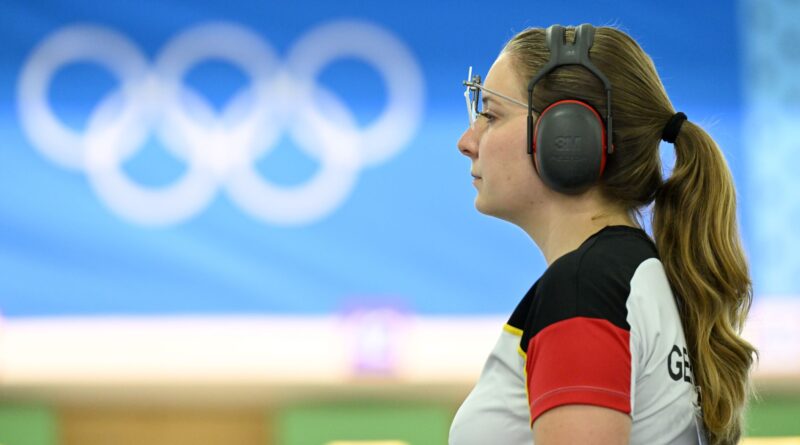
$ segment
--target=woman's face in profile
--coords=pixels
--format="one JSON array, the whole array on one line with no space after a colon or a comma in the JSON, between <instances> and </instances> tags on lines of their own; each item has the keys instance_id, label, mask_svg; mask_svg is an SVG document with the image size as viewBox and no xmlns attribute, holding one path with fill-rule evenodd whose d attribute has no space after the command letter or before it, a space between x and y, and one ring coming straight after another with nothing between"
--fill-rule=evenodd
<instances>
[{"instance_id":1,"label":"woman's face in profile","mask_svg":"<svg viewBox=\"0 0 800 445\"><path fill-rule=\"evenodd\" d=\"M473 125L464 132L457 145L461 153L472 159L471 173L474 178L473 182L478 192L475 201L476 208L482 213L511 221L517 221L524 211L530 211L544 187L535 170L526 147L527 140L526 109L485 90L482 95L482 111ZM527 104L527 99L522 93L521 84L511 64L511 58L503 52L497 59L486 77L485 88Z\"/></svg>"}]
</instances>

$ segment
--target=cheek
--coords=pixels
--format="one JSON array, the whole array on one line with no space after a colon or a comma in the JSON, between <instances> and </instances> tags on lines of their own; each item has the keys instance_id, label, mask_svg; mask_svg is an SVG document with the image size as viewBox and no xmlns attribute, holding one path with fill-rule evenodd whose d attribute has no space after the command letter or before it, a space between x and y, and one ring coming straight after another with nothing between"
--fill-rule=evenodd
<instances>
[{"instance_id":1,"label":"cheek","mask_svg":"<svg viewBox=\"0 0 800 445\"><path fill-rule=\"evenodd\" d=\"M527 154L526 145L526 126L520 124L497 128L495 132L487 134L479 156L486 169L491 171L492 181L503 187L529 187L532 179L537 176L533 167L531 156Z\"/></svg>"},{"instance_id":2,"label":"cheek","mask_svg":"<svg viewBox=\"0 0 800 445\"><path fill-rule=\"evenodd\" d=\"M526 130L525 126L513 125L508 125L507 127L499 128L496 133L491 135L492 137L486 147L487 150L492 152L491 154L504 162L512 162L516 163L525 158L529 160L530 158L525 147L526 143Z\"/></svg>"},{"instance_id":3,"label":"cheek","mask_svg":"<svg viewBox=\"0 0 800 445\"><path fill-rule=\"evenodd\" d=\"M517 143L512 145L514 147L520 147L508 150L506 163L509 165L508 179L518 183L524 183L528 185L532 184L537 185L541 182L535 169L531 155L527 154L525 147L524 137L522 141L517 141Z\"/></svg>"},{"instance_id":4,"label":"cheek","mask_svg":"<svg viewBox=\"0 0 800 445\"><path fill-rule=\"evenodd\" d=\"M494 202L501 207L509 210L527 207L532 203L538 200L543 186L531 163L530 158L525 152L512 154L510 150L503 156L502 161L494 165L493 174L485 190Z\"/></svg>"},{"instance_id":5,"label":"cheek","mask_svg":"<svg viewBox=\"0 0 800 445\"><path fill-rule=\"evenodd\" d=\"M513 171L506 175L506 179L510 186L519 194L528 197L537 192L543 185L532 165L529 158L525 157L516 158L513 167Z\"/></svg>"},{"instance_id":6,"label":"cheek","mask_svg":"<svg viewBox=\"0 0 800 445\"><path fill-rule=\"evenodd\" d=\"M509 164L510 168L508 174L504 175L509 187L514 190L518 201L523 202L527 205L537 202L541 202L544 196L547 192L547 186L543 183L534 166L533 159L523 148L510 160ZM524 141L522 145L524 148Z\"/></svg>"}]
</instances>

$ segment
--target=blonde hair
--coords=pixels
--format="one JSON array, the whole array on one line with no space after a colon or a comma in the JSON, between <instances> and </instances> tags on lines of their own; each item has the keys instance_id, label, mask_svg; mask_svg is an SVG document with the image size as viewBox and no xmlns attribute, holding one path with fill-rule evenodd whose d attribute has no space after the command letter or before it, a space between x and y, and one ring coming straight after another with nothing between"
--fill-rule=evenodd
<instances>
[{"instance_id":1,"label":"blonde hair","mask_svg":"<svg viewBox=\"0 0 800 445\"><path fill-rule=\"evenodd\" d=\"M714 140L700 127L689 121L685 121L674 144L676 159L672 174L666 181L662 178L659 145L663 128L675 112L650 58L630 36L614 28L598 27L590 54L591 61L607 76L613 87L612 110L614 118L613 142L616 150L609 158L598 187L603 197L635 214L654 201L652 224L655 241L670 284L677 300L693 367L695 382L701 389L701 402L705 426L712 444L732 444L738 442L742 431L742 416L749 392L749 373L756 354L755 348L740 336L752 299L752 287L747 264L740 242L736 219L736 198L733 180L724 157ZM588 102L605 118L606 105L603 84L587 70L576 65L557 68L536 85L533 106L540 110L560 99L580 99ZM547 62L549 54L543 29L528 29L513 37L502 50L511 57L523 96L527 98L527 83ZM574 38L574 28L566 28L568 42Z\"/></svg>"}]
</instances>

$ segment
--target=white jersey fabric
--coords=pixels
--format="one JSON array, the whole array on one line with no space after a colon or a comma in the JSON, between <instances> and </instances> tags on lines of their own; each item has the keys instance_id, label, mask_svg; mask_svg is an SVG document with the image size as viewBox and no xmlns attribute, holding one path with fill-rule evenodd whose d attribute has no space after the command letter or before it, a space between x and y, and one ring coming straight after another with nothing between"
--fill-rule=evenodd
<instances>
[{"instance_id":1,"label":"white jersey fabric","mask_svg":"<svg viewBox=\"0 0 800 445\"><path fill-rule=\"evenodd\" d=\"M456 414L449 435L449 445L533 445L532 426L537 417L549 409L566 404L586 404L606 407L629 414L632 420L630 444L698 444L702 434L696 426L695 389L678 309L654 244L643 230L625 226L609 226L589 238L577 249L554 261L526 294L502 330L476 385Z\"/></svg>"}]
</instances>

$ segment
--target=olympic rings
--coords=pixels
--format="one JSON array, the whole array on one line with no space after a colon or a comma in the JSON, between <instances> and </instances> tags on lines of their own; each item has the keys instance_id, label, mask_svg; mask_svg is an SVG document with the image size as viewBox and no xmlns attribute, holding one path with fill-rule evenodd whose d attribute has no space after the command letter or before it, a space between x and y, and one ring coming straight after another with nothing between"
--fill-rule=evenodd
<instances>
[{"instance_id":1,"label":"olympic rings","mask_svg":"<svg viewBox=\"0 0 800 445\"><path fill-rule=\"evenodd\" d=\"M128 220L142 225L163 226L184 222L202 211L222 188L246 213L266 222L283 225L311 224L330 214L351 194L360 169L385 162L408 145L422 119L424 80L414 56L399 39L377 25L356 21L341 21L322 25L302 37L290 50L282 67L275 51L255 33L237 24L218 22L202 24L186 30L168 42L151 65L133 43L115 30L93 25L70 25L50 35L33 50L22 70L18 84L19 110L23 130L37 151L59 166L85 172L96 194L112 211ZM92 62L110 71L119 80L119 87L101 99L90 115L86 131L81 134L61 123L46 100L54 75L65 66L77 62ZM344 57L360 59L375 69L383 78L387 91L387 104L381 114L364 128L359 128L353 114L335 94L317 83L318 74L330 63ZM272 184L256 172L255 162L270 151L285 131L303 153L320 162L320 169L303 184L287 187ZM209 59L222 60L240 69L249 79L248 86L234 96L222 110L216 112L201 93L184 85L184 77L195 66ZM145 187L130 179L121 168L153 134L170 153L187 164L186 172L174 182L164 187Z\"/></svg>"}]
</instances>

